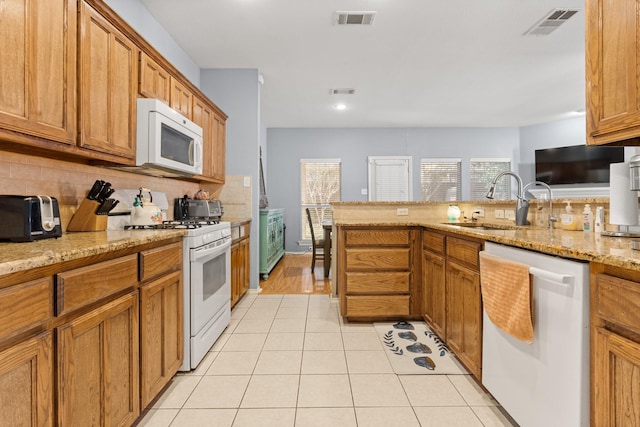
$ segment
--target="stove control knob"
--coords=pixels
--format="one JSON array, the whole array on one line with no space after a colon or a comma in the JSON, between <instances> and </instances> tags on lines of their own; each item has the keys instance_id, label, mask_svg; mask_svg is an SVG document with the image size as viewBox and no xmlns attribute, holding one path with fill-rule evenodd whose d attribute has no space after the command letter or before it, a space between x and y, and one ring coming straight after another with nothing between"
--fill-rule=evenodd
<instances>
[{"instance_id":1,"label":"stove control knob","mask_svg":"<svg viewBox=\"0 0 640 427\"><path fill-rule=\"evenodd\" d=\"M203 234L202 239L203 243L206 244L210 243L215 240L214 235L211 233L209 233L204 235Z\"/></svg>"}]
</instances>

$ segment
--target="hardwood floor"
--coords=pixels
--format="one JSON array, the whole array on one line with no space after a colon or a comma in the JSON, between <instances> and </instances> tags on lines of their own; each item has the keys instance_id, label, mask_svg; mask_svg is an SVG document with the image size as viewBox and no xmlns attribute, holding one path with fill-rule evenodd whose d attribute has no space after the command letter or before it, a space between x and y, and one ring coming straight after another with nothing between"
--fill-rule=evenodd
<instances>
[{"instance_id":1,"label":"hardwood floor","mask_svg":"<svg viewBox=\"0 0 640 427\"><path fill-rule=\"evenodd\" d=\"M311 271L311 254L285 254L269 275L268 279L264 280L260 277L261 294L331 294L331 283L330 278L325 278L322 261L316 263L314 275Z\"/></svg>"}]
</instances>

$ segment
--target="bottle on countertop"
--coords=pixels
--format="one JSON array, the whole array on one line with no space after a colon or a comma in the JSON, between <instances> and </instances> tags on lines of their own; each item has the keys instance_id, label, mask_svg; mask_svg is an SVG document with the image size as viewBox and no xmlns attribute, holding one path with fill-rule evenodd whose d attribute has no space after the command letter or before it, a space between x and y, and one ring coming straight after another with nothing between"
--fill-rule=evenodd
<instances>
[{"instance_id":1,"label":"bottle on countertop","mask_svg":"<svg viewBox=\"0 0 640 427\"><path fill-rule=\"evenodd\" d=\"M583 230L583 231L588 232L592 232L594 228L594 220L593 213L591 209L590 204L585 204L582 216Z\"/></svg>"},{"instance_id":2,"label":"bottle on countertop","mask_svg":"<svg viewBox=\"0 0 640 427\"><path fill-rule=\"evenodd\" d=\"M568 204L565 208L565 213L561 214L560 219L560 225L563 230L579 230L579 222L576 216L573 212L573 208L571 206L571 201L564 201Z\"/></svg>"},{"instance_id":3,"label":"bottle on countertop","mask_svg":"<svg viewBox=\"0 0 640 427\"><path fill-rule=\"evenodd\" d=\"M454 204L450 204L447 210L448 221L451 222L455 222L459 219L461 214L460 210L458 206Z\"/></svg>"},{"instance_id":4,"label":"bottle on countertop","mask_svg":"<svg viewBox=\"0 0 640 427\"><path fill-rule=\"evenodd\" d=\"M595 221L594 230L596 233L600 233L604 231L604 207L600 206L596 207Z\"/></svg>"}]
</instances>

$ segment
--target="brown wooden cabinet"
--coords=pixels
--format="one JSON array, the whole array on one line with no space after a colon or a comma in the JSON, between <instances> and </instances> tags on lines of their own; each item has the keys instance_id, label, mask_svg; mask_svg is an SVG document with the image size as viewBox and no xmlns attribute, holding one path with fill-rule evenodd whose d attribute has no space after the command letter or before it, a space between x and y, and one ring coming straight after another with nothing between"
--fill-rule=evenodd
<instances>
[{"instance_id":1,"label":"brown wooden cabinet","mask_svg":"<svg viewBox=\"0 0 640 427\"><path fill-rule=\"evenodd\" d=\"M420 256L415 248L419 229L412 227L357 227L339 226L337 247L344 250L338 250L337 269L339 273L337 278L340 295L341 315L348 318L372 319L395 318L412 318L421 314L422 304L420 287L414 282L413 278L420 268Z\"/></svg>"},{"instance_id":2,"label":"brown wooden cabinet","mask_svg":"<svg viewBox=\"0 0 640 427\"><path fill-rule=\"evenodd\" d=\"M144 409L164 387L178 371L183 359L183 307L182 272L178 271L169 274L148 284L141 287L140 294L140 324L141 334L140 338L141 378L141 404Z\"/></svg>"},{"instance_id":3,"label":"brown wooden cabinet","mask_svg":"<svg viewBox=\"0 0 640 427\"><path fill-rule=\"evenodd\" d=\"M209 156L212 162L212 169L209 176L219 182L224 183L225 181L226 147L226 124L227 116L223 113L219 111L215 111L214 117L215 127L214 126L215 134L210 149Z\"/></svg>"},{"instance_id":4,"label":"brown wooden cabinet","mask_svg":"<svg viewBox=\"0 0 640 427\"><path fill-rule=\"evenodd\" d=\"M482 310L479 265L479 253L482 248L482 242L469 240L448 236L446 243L447 262L446 267L446 299L447 303L446 326L446 342L456 355L477 378L481 378L482 354Z\"/></svg>"},{"instance_id":5,"label":"brown wooden cabinet","mask_svg":"<svg viewBox=\"0 0 640 427\"><path fill-rule=\"evenodd\" d=\"M446 281L445 274L445 236L439 233L425 230L423 233L423 274L424 318L434 332L444 339L446 336L446 308L447 304L446 300L445 285Z\"/></svg>"},{"instance_id":6,"label":"brown wooden cabinet","mask_svg":"<svg viewBox=\"0 0 640 427\"><path fill-rule=\"evenodd\" d=\"M640 426L640 272L628 270L592 263L591 268L591 319L591 426Z\"/></svg>"},{"instance_id":7,"label":"brown wooden cabinet","mask_svg":"<svg viewBox=\"0 0 640 427\"><path fill-rule=\"evenodd\" d=\"M152 280L147 283L143 283L140 288L140 382L141 408L146 407L165 386L177 372L183 361L183 300L182 263L182 244L176 243L140 253L140 280Z\"/></svg>"},{"instance_id":8,"label":"brown wooden cabinet","mask_svg":"<svg viewBox=\"0 0 640 427\"><path fill-rule=\"evenodd\" d=\"M132 425L145 407L152 401L178 370L183 360L182 236L167 240L119 249L117 253L93 254L87 257L5 275L0 279L0 399L3 409L0 427L22 425L45 426Z\"/></svg>"},{"instance_id":9,"label":"brown wooden cabinet","mask_svg":"<svg viewBox=\"0 0 640 427\"><path fill-rule=\"evenodd\" d=\"M139 94L148 98L153 98L161 100L167 104L170 102L170 92L171 86L169 73L148 55L144 52L140 52L139 77Z\"/></svg>"},{"instance_id":10,"label":"brown wooden cabinet","mask_svg":"<svg viewBox=\"0 0 640 427\"><path fill-rule=\"evenodd\" d=\"M220 183L224 183L225 179L225 162L226 140L226 116L217 110L209 101L197 96L193 96L193 104L192 108L193 122L203 128L203 170L202 175L210 181Z\"/></svg>"},{"instance_id":11,"label":"brown wooden cabinet","mask_svg":"<svg viewBox=\"0 0 640 427\"><path fill-rule=\"evenodd\" d=\"M44 427L54 425L53 397L53 351L52 336L51 332L45 332L0 352L0 402L2 402L2 415L0 419L0 426L5 427L23 426Z\"/></svg>"},{"instance_id":12,"label":"brown wooden cabinet","mask_svg":"<svg viewBox=\"0 0 640 427\"><path fill-rule=\"evenodd\" d=\"M0 97L0 127L6 129L67 144L75 144L76 136L76 0L45 1L29 0L9 0L3 2L0 12L0 74L2 76L2 87Z\"/></svg>"},{"instance_id":13,"label":"brown wooden cabinet","mask_svg":"<svg viewBox=\"0 0 640 427\"><path fill-rule=\"evenodd\" d=\"M138 90L138 49L134 43L114 25L83 0L80 4L80 54L79 58L80 88L80 145L84 148L118 156L133 161L135 157L136 123L136 102Z\"/></svg>"},{"instance_id":14,"label":"brown wooden cabinet","mask_svg":"<svg viewBox=\"0 0 640 427\"><path fill-rule=\"evenodd\" d=\"M183 115L191 120L193 117L193 112L192 108L193 96L192 92L178 79L172 76L171 75L170 82L171 87L170 90L170 106L177 111L183 114Z\"/></svg>"},{"instance_id":15,"label":"brown wooden cabinet","mask_svg":"<svg viewBox=\"0 0 640 427\"><path fill-rule=\"evenodd\" d=\"M246 221L232 225L231 267L231 306L233 307L246 293L250 286L250 221Z\"/></svg>"},{"instance_id":16,"label":"brown wooden cabinet","mask_svg":"<svg viewBox=\"0 0 640 427\"><path fill-rule=\"evenodd\" d=\"M626 145L640 145L640 3L636 0L586 0L586 71L587 143L591 145L623 142Z\"/></svg>"},{"instance_id":17,"label":"brown wooden cabinet","mask_svg":"<svg viewBox=\"0 0 640 427\"><path fill-rule=\"evenodd\" d=\"M58 408L58 424L62 426L76 425L80 426L99 425L126 426L131 425L140 413L139 376L138 291L128 294L72 320L58 328L57 354L58 378L57 384Z\"/></svg>"}]
</instances>

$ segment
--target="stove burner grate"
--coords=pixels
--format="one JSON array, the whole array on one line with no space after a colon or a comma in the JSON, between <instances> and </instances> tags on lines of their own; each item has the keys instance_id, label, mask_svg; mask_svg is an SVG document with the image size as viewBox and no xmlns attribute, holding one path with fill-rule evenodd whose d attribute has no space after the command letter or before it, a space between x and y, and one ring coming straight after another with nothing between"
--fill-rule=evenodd
<instances>
[{"instance_id":1,"label":"stove burner grate","mask_svg":"<svg viewBox=\"0 0 640 427\"><path fill-rule=\"evenodd\" d=\"M220 221L216 219L192 219L190 220L165 220L162 224L142 225L125 225L124 228L126 230L142 230L165 229L196 229L206 225L214 225L219 223Z\"/></svg>"}]
</instances>

